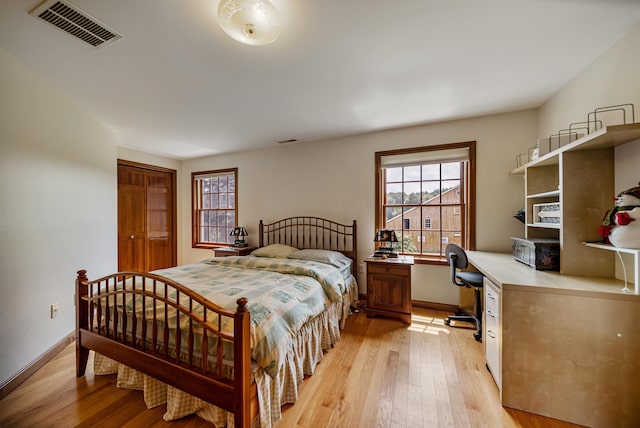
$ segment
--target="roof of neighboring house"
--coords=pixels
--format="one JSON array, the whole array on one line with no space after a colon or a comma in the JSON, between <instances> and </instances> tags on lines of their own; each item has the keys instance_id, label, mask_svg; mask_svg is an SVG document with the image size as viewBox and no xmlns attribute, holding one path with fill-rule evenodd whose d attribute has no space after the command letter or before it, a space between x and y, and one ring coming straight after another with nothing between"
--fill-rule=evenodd
<instances>
[{"instance_id":1,"label":"roof of neighboring house","mask_svg":"<svg viewBox=\"0 0 640 428\"><path fill-rule=\"evenodd\" d=\"M460 185L457 185L453 187L440 194L433 197L425 201L420 206L429 205L438 198L442 197L442 196L446 195L454 190L459 189ZM403 214L406 216L406 213L410 212L416 209L418 207L413 207L406 212L400 214L386 221L388 222L392 221L398 218L403 216Z\"/></svg>"}]
</instances>

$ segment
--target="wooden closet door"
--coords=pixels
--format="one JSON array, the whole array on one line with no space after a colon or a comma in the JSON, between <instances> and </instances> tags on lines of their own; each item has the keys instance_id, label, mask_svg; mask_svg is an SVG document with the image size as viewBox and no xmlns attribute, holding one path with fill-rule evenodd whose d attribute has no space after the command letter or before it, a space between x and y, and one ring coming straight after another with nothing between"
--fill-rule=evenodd
<instances>
[{"instance_id":1,"label":"wooden closet door","mask_svg":"<svg viewBox=\"0 0 640 428\"><path fill-rule=\"evenodd\" d=\"M146 175L144 169L118 165L118 271L133 271L144 272L146 267L145 247L146 235Z\"/></svg>"},{"instance_id":2,"label":"wooden closet door","mask_svg":"<svg viewBox=\"0 0 640 428\"><path fill-rule=\"evenodd\" d=\"M119 160L118 169L118 271L132 271L147 272L158 269L175 266L177 250L176 238L175 187L175 171L163 171L159 169L151 169L131 163L123 164Z\"/></svg>"},{"instance_id":3,"label":"wooden closet door","mask_svg":"<svg viewBox=\"0 0 640 428\"><path fill-rule=\"evenodd\" d=\"M173 256L171 244L171 225L172 213L171 176L167 173L152 171L147 171L147 186L146 190L147 202L147 210L146 214L147 224L147 239L146 243L147 269L149 271L173 266Z\"/></svg>"}]
</instances>

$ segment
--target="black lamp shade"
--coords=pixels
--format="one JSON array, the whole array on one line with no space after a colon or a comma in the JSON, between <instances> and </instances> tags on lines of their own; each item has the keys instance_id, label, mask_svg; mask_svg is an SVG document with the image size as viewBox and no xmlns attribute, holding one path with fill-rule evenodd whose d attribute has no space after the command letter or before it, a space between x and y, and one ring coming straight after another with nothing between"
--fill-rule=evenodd
<instances>
[{"instance_id":1,"label":"black lamp shade","mask_svg":"<svg viewBox=\"0 0 640 428\"><path fill-rule=\"evenodd\" d=\"M389 257L394 258L398 257L397 253L393 248L393 243L398 242L396 234L394 230L386 229L379 229L376 233L374 240L376 242L381 242L381 245L374 254L374 257L381 257L385 258Z\"/></svg>"},{"instance_id":2,"label":"black lamp shade","mask_svg":"<svg viewBox=\"0 0 640 428\"><path fill-rule=\"evenodd\" d=\"M230 236L235 236L235 240L233 245L232 243L232 247L246 247L249 245L245 242L244 237L248 235L246 228L242 227L234 227L231 231L229 235Z\"/></svg>"},{"instance_id":3,"label":"black lamp shade","mask_svg":"<svg viewBox=\"0 0 640 428\"><path fill-rule=\"evenodd\" d=\"M379 229L376 234L374 241L377 242L398 242L398 240L394 230L383 229Z\"/></svg>"},{"instance_id":4,"label":"black lamp shade","mask_svg":"<svg viewBox=\"0 0 640 428\"><path fill-rule=\"evenodd\" d=\"M248 235L246 228L242 227L234 227L231 231L229 235L230 236L241 237L239 236L243 237Z\"/></svg>"}]
</instances>

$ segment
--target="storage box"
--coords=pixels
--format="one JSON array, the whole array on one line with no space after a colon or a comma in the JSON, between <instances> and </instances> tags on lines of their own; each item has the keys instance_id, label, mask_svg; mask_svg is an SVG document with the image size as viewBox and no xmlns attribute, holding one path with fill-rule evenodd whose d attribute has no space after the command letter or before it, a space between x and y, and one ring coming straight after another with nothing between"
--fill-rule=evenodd
<instances>
[{"instance_id":1,"label":"storage box","mask_svg":"<svg viewBox=\"0 0 640 428\"><path fill-rule=\"evenodd\" d=\"M514 259L527 265L537 270L545 270L560 271L560 245L559 240L555 239L529 238L530 239L520 238L512 238L513 257Z\"/></svg>"},{"instance_id":2,"label":"storage box","mask_svg":"<svg viewBox=\"0 0 640 428\"><path fill-rule=\"evenodd\" d=\"M553 203L547 203L533 204L533 220L534 224L536 223L547 224L560 224L560 202L555 202Z\"/></svg>"}]
</instances>

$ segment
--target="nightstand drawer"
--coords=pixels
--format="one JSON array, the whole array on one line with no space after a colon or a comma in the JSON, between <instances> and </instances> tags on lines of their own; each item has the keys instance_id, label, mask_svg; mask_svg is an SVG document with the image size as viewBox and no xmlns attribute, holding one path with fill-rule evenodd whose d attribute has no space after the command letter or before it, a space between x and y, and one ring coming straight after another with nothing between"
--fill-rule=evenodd
<instances>
[{"instance_id":1,"label":"nightstand drawer","mask_svg":"<svg viewBox=\"0 0 640 428\"><path fill-rule=\"evenodd\" d=\"M239 256L244 256L249 254L257 248L255 247L221 247L213 249L215 258L216 257Z\"/></svg>"},{"instance_id":2,"label":"nightstand drawer","mask_svg":"<svg viewBox=\"0 0 640 428\"><path fill-rule=\"evenodd\" d=\"M367 268L369 273L374 274L396 275L401 276L406 276L411 269L410 265L403 266L403 265L382 264L376 263L368 263Z\"/></svg>"}]
</instances>

